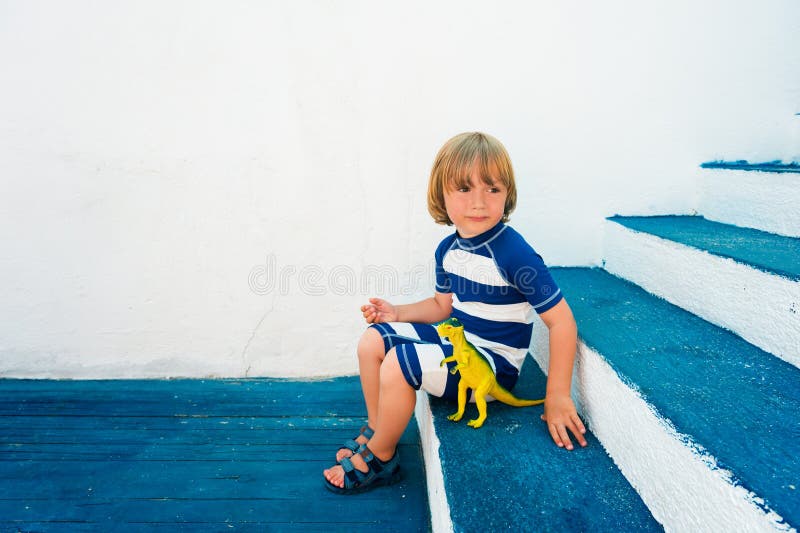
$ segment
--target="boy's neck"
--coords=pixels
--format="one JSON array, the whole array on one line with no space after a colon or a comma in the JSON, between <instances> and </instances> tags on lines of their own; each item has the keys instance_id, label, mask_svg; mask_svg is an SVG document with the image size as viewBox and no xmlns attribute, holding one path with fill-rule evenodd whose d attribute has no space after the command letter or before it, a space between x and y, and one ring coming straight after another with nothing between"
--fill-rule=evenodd
<instances>
[{"instance_id":1,"label":"boy's neck","mask_svg":"<svg viewBox=\"0 0 800 533\"><path fill-rule=\"evenodd\" d=\"M463 241L467 241L471 243L479 243L484 241L500 232L505 226L504 222L500 221L494 226L490 229L480 234L470 237L463 237L457 227L455 234L456 238Z\"/></svg>"}]
</instances>

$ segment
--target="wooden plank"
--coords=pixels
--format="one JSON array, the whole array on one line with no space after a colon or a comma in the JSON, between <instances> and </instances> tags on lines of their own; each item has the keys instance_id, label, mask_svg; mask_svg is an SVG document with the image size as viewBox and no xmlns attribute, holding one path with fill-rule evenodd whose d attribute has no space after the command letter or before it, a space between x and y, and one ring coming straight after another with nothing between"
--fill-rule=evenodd
<instances>
[{"instance_id":1,"label":"wooden plank","mask_svg":"<svg viewBox=\"0 0 800 533\"><path fill-rule=\"evenodd\" d=\"M106 525L155 522L190 523L237 523L285 524L298 523L336 525L341 516L345 513L344 521L349 525L371 526L404 522L425 522L415 513L399 513L398 505L389 498L366 501L351 512L345 512L342 500L308 494L293 500L262 498L157 499L101 500L90 500L74 506L72 501L49 500L29 500L25 502L0 501L0 514L8 521L25 521L76 520ZM427 527L411 526L412 531L423 530ZM387 493L391 488L376 489Z\"/></svg>"},{"instance_id":2,"label":"wooden plank","mask_svg":"<svg viewBox=\"0 0 800 533\"><path fill-rule=\"evenodd\" d=\"M273 497L279 499L301 498L310 488L322 489L322 470L334 464L332 459L320 460L321 454L317 454L317 458L295 460L262 456L261 461L246 461L233 458L226 460L150 461L131 460L101 461L33 461L10 463L2 479L14 491L0 495L0 501L33 500L39 499L126 498L150 499L155 498L206 498L210 496L225 498L249 496L263 497L278 491ZM421 482L422 466L418 448L401 448L404 477L397 489L405 495ZM321 496L337 498L326 491ZM110 469L115 473L112 477L107 474Z\"/></svg>"},{"instance_id":3,"label":"wooden plank","mask_svg":"<svg viewBox=\"0 0 800 533\"><path fill-rule=\"evenodd\" d=\"M40 416L158 416L213 417L225 416L232 417L272 416L337 416L352 417L363 416L363 400L347 397L336 402L323 400L312 399L287 401L283 399L276 399L268 403L251 403L241 402L224 404L192 402L139 401L135 403L123 400L110 400L102 402L83 401L79 402L36 402L12 404L11 402L0 402L0 418L4 417L23 416L27 417Z\"/></svg>"},{"instance_id":4,"label":"wooden plank","mask_svg":"<svg viewBox=\"0 0 800 533\"><path fill-rule=\"evenodd\" d=\"M75 382L0 380L0 530L80 530L117 529L121 525L150 530L197 528L252 530L286 529L313 531L367 527L390 531L424 531L429 527L425 481L416 426L412 423L401 442L400 451L405 474L402 483L360 496L357 511L343 514L343 498L324 489L321 470L332 465L335 449L364 423L365 414L357 379L347 378L325 382L301 383L282 380L208 381L122 381Z\"/></svg>"},{"instance_id":5,"label":"wooden plank","mask_svg":"<svg viewBox=\"0 0 800 533\"><path fill-rule=\"evenodd\" d=\"M269 522L207 522L183 522L177 525L174 521L162 522L127 521L122 524L125 530L155 532L170 531L205 531L209 530L218 531L234 531L238 533L264 533L264 531L290 531L298 533L329 533L340 530L370 531L376 527L380 526L380 532L401 533L416 530L403 524L367 522L348 522L340 521L333 525L329 522L321 522L317 523L292 521L283 523ZM103 531L97 523L89 523L82 521L42 522L8 522L0 518L0 531L6 532L33 531L59 531L75 533ZM113 524L113 531L120 531L120 524ZM427 531L422 528L415 531Z\"/></svg>"},{"instance_id":6,"label":"wooden plank","mask_svg":"<svg viewBox=\"0 0 800 533\"><path fill-rule=\"evenodd\" d=\"M246 460L262 461L266 458L278 460L304 460L309 457L332 457L341 440L333 442L318 442L310 432L304 438L293 440L282 438L274 443L247 442L239 444L212 442L163 442L151 443L145 442L105 443L101 445L47 443L49 444L12 444L0 445L0 462L49 461L106 461L130 458L141 461L158 461L181 460L187 451L191 451L191 460Z\"/></svg>"},{"instance_id":7,"label":"wooden plank","mask_svg":"<svg viewBox=\"0 0 800 533\"><path fill-rule=\"evenodd\" d=\"M279 430L308 427L316 429L345 428L351 431L359 429L366 421L363 412L354 417L326 416L309 416L239 417L221 416L217 417L133 416L126 417L104 416L63 417L58 415L30 417L20 416L0 418L1 425L0 440L6 435L6 430L11 432L20 431L35 434L52 430L71 430L80 431L96 429L110 432L119 431L168 429L172 431L177 423L186 430L195 431L226 431L238 429L247 430Z\"/></svg>"},{"instance_id":8,"label":"wooden plank","mask_svg":"<svg viewBox=\"0 0 800 533\"><path fill-rule=\"evenodd\" d=\"M159 392L135 390L125 391L89 391L76 388L68 388L61 390L44 391L33 393L10 392L0 389L0 404L12 403L19 404L52 403L52 402L77 403L115 401L125 401L135 403L149 403L167 401L171 403L194 402L224 404L242 401L249 403L272 403L283 400L320 402L327 399L337 401L350 399L355 400L362 400L360 391L349 389L321 391L316 393L308 391L289 391L282 389L270 389L246 391L209 391L202 394L192 391L167 389Z\"/></svg>"},{"instance_id":9,"label":"wooden plank","mask_svg":"<svg viewBox=\"0 0 800 533\"><path fill-rule=\"evenodd\" d=\"M275 379L200 380L193 379L157 380L46 380L0 379L0 396L4 397L12 393L22 398L34 396L49 392L68 394L82 393L95 395L135 393L149 395L175 393L197 396L241 393L254 398L256 393L272 391L297 393L320 394L351 391L360 395L360 386L357 377L346 377L327 380L302 381Z\"/></svg>"},{"instance_id":10,"label":"wooden plank","mask_svg":"<svg viewBox=\"0 0 800 533\"><path fill-rule=\"evenodd\" d=\"M349 428L336 430L302 429L288 431L272 430L253 431L249 430L241 430L225 432L194 431L188 432L179 440L169 434L169 429L154 431L116 431L112 436L95 431L90 433L70 431L58 433L54 431L46 436L38 435L19 435L15 438L0 443L0 461L8 459L9 455L17 452L42 453L57 451L68 454L76 452L76 448L90 446L94 448L93 453L112 453L125 447L139 449L145 446L160 447L164 450L174 447L202 446L213 445L221 447L282 447L302 445L318 445L337 450L339 445L355 435L356 429ZM400 440L400 444L412 444L418 441L418 435L406 433Z\"/></svg>"}]
</instances>

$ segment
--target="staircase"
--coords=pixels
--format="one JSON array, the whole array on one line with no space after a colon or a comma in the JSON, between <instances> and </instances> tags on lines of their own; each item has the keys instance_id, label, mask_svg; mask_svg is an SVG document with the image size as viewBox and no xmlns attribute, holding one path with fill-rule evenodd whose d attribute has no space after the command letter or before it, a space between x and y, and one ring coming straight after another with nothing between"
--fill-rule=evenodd
<instances>
[{"instance_id":1,"label":"staircase","mask_svg":"<svg viewBox=\"0 0 800 533\"><path fill-rule=\"evenodd\" d=\"M558 528L569 530L651 530L654 524L669 531L794 531L800 523L800 281L800 169L796 164L771 163L756 165L740 161L733 163L716 162L703 165L698 204L702 216L610 217L607 221L602 268L552 268L552 272L573 310L579 327L579 346L573 389L576 403L592 435L589 448L559 456L560 469L535 492L523 495L518 484L493 502L512 501L517 505L497 510L506 516L502 529L534 531ZM463 511L510 484L481 478L482 487L464 490L459 465L453 465L458 449L481 450L482 459L469 466L492 477L491 464L505 465L514 450L527 457L514 476L530 479L541 474L541 449L553 444L543 441L512 448L519 436L499 431L487 442L476 442L486 437L455 430L446 417L449 408L434 400L418 409L435 530L479 531L488 511ZM596 491L582 487L570 494L567 513L560 495L551 496L549 487L580 482L573 469L586 469ZM536 320L532 353L541 370L548 369L548 331ZM510 427L506 416L523 411L490 406L489 422ZM616 465L608 470L601 457L574 459L593 447L601 445ZM613 478L620 471L633 494L599 481ZM560 514L557 522L533 522L530 515L542 517ZM429 468L438 459L442 482ZM648 516L640 516L638 497L646 507ZM546 433L540 426L529 433Z\"/></svg>"}]
</instances>

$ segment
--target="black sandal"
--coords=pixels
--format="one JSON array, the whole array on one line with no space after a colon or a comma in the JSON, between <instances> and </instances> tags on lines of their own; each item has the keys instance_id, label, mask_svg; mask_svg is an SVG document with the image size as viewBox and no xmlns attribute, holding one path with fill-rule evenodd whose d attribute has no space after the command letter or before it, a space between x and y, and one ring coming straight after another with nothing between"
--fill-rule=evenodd
<instances>
[{"instance_id":1,"label":"black sandal","mask_svg":"<svg viewBox=\"0 0 800 533\"><path fill-rule=\"evenodd\" d=\"M324 479L325 486L334 493L347 495L362 493L383 485L389 486L397 482L401 479L399 460L399 454L396 450L391 459L384 462L377 458L365 444L359 448L358 452L370 470L363 472L357 469L349 458L344 458L340 463L344 470L344 487L339 487Z\"/></svg>"}]
</instances>

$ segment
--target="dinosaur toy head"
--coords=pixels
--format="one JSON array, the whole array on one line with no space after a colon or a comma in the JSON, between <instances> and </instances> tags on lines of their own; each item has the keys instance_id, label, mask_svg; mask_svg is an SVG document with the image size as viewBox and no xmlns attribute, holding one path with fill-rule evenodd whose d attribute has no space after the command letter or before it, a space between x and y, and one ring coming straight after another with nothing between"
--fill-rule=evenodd
<instances>
[{"instance_id":1,"label":"dinosaur toy head","mask_svg":"<svg viewBox=\"0 0 800 533\"><path fill-rule=\"evenodd\" d=\"M458 319L454 318L450 318L436 325L437 333L442 337L446 337L451 339L453 334L463 333L463 326Z\"/></svg>"}]
</instances>

